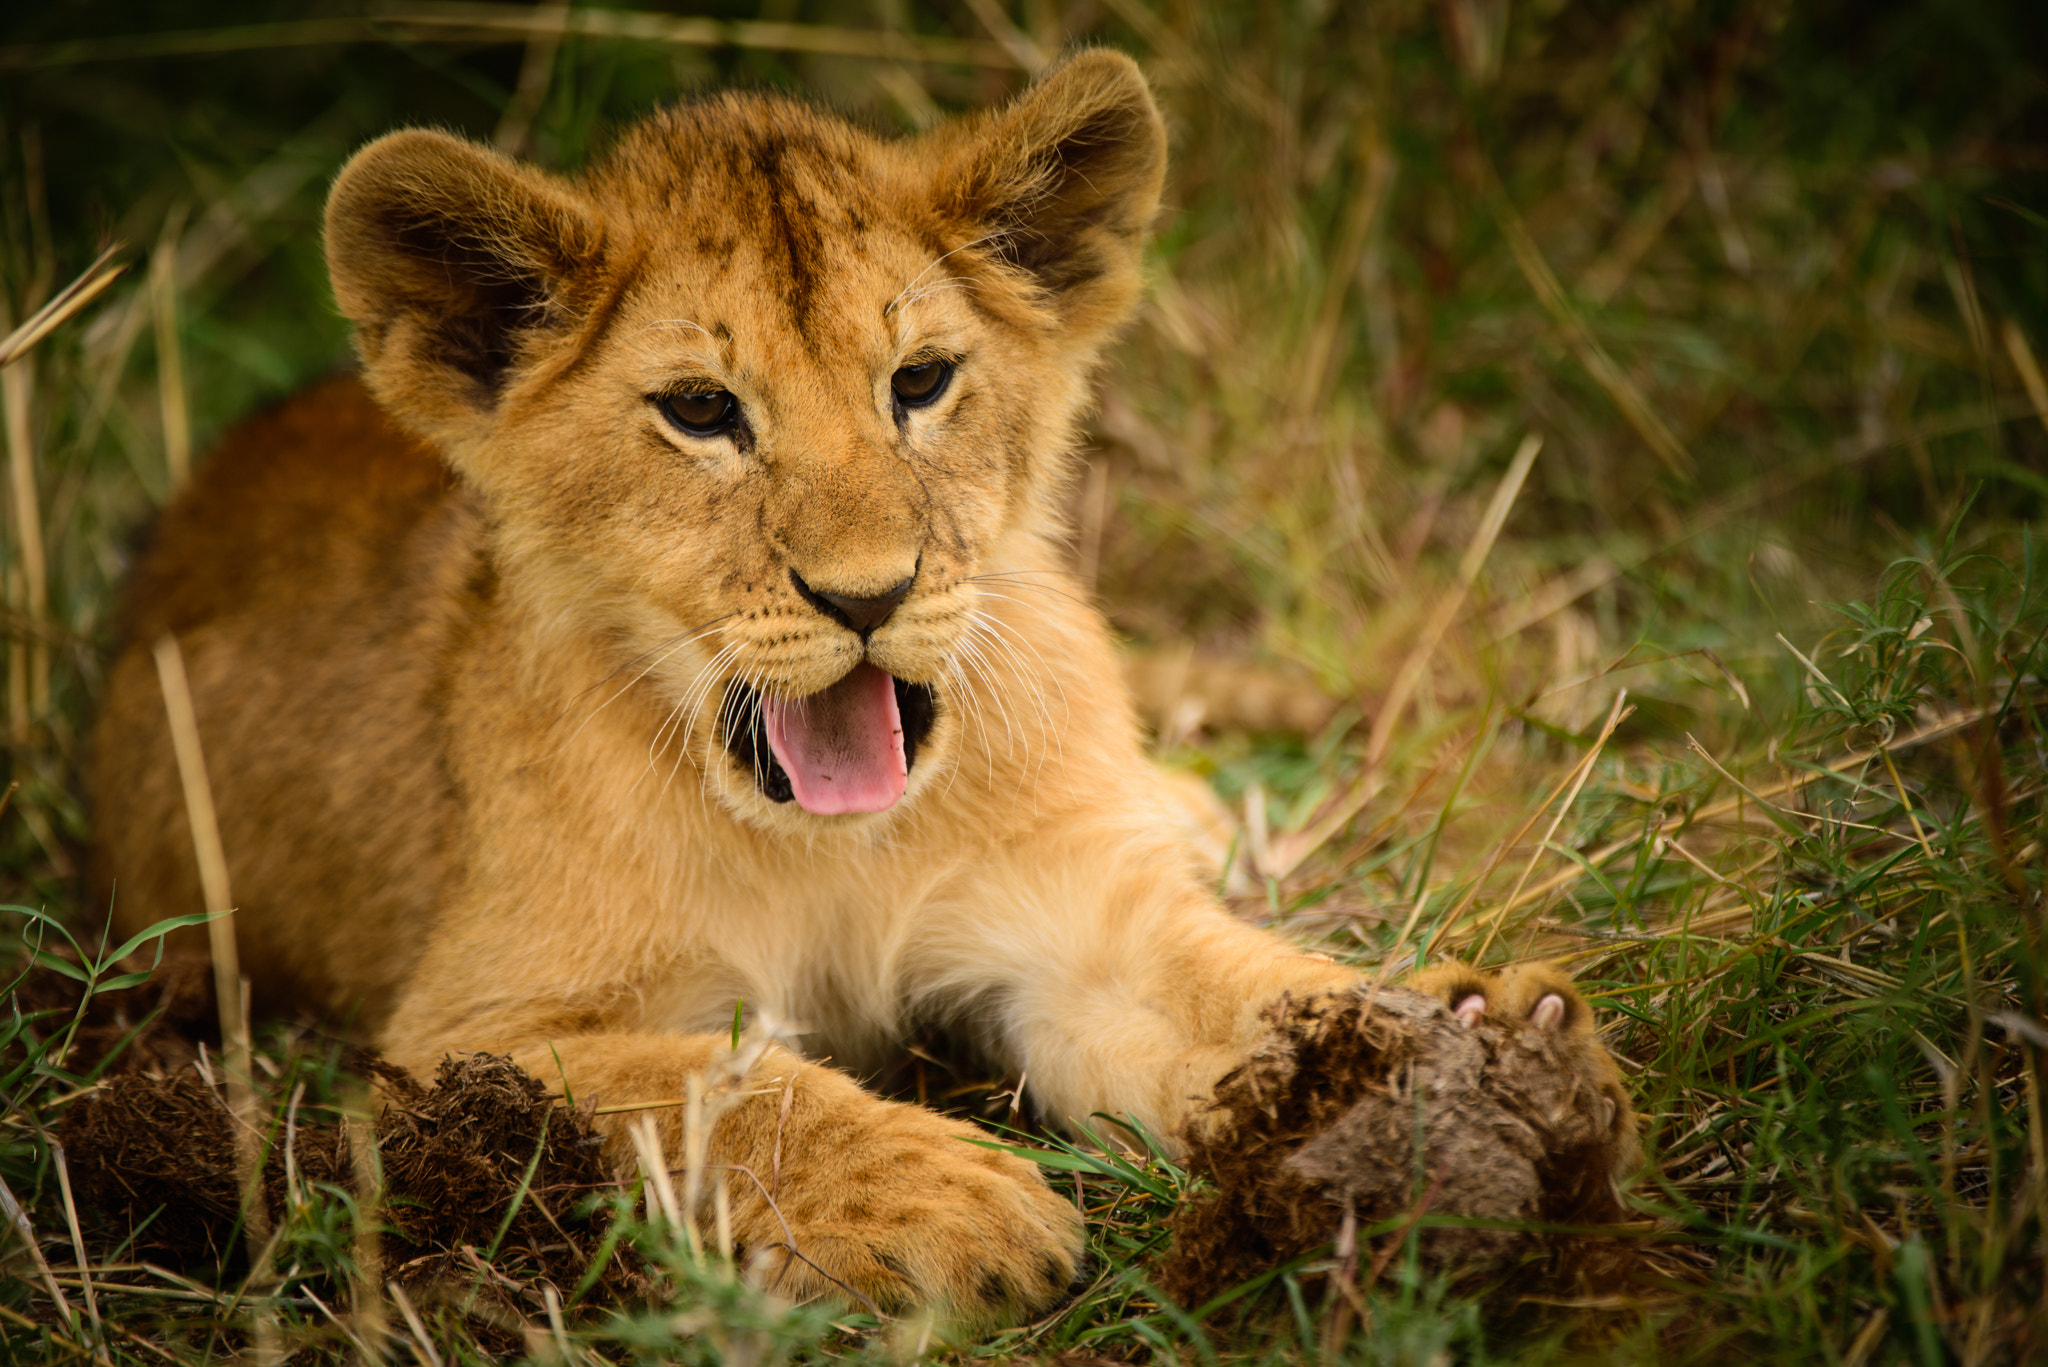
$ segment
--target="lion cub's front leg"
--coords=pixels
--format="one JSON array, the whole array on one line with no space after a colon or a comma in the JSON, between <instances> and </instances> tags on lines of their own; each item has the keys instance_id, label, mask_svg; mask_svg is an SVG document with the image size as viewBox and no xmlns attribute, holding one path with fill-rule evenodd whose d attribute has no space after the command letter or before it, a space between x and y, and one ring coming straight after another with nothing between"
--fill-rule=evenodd
<instances>
[{"instance_id":1,"label":"lion cub's front leg","mask_svg":"<svg viewBox=\"0 0 2048 1367\"><path fill-rule=\"evenodd\" d=\"M963 1324L994 1325L1055 1304L1075 1278L1082 1260L1083 1226L1072 1205L1052 1192L1031 1163L964 1142L982 1132L923 1108L877 1099L842 1074L772 1047L747 1075L738 1101L716 1121L707 1146L706 1165L725 1171L736 1241L766 1287L793 1300L820 1295L866 1299L887 1313L927 1305ZM513 1052L517 1063L559 1090L565 1081L579 1104L594 1100L602 1107L683 1097L688 1078L730 1058L724 1042L712 1037L606 1033L569 1036ZM636 1160L627 1128L638 1114L654 1117L674 1167L685 1165L681 1107L598 1116L612 1166L630 1173Z\"/></svg>"}]
</instances>

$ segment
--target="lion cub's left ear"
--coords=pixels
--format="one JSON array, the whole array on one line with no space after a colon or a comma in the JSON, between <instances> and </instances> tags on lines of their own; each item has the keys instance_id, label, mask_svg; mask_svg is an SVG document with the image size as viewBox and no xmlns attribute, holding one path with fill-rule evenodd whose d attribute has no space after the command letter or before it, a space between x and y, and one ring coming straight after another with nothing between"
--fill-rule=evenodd
<instances>
[{"instance_id":1,"label":"lion cub's left ear","mask_svg":"<svg viewBox=\"0 0 2048 1367\"><path fill-rule=\"evenodd\" d=\"M1117 52L1089 49L1064 59L1005 110L968 125L949 155L941 180L940 210L979 237L987 237L998 258L1027 274L1066 328L1083 340L1096 339L1125 321L1139 293L1141 248L1157 211L1166 161L1166 130L1137 63Z\"/></svg>"}]
</instances>

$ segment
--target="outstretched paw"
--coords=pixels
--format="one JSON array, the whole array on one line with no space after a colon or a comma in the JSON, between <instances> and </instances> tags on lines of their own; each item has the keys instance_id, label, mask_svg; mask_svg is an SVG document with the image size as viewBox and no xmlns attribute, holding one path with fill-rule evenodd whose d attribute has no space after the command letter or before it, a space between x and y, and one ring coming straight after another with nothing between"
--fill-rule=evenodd
<instances>
[{"instance_id":1,"label":"outstretched paw","mask_svg":"<svg viewBox=\"0 0 2048 1367\"><path fill-rule=\"evenodd\" d=\"M784 1135L774 1212L736 1182L737 1212L753 1237L759 1280L772 1291L801 1299L820 1294L864 1303L889 1314L928 1307L956 1325L984 1328L1019 1322L1061 1301L1082 1266L1085 1230L1073 1203L1050 1188L1034 1164L982 1145L986 1132L919 1107L875 1099L841 1078L813 1069ZM776 1160L770 1155L760 1170L776 1172Z\"/></svg>"},{"instance_id":2,"label":"outstretched paw","mask_svg":"<svg viewBox=\"0 0 2048 1367\"><path fill-rule=\"evenodd\" d=\"M1587 1131L1580 1141L1603 1155L1602 1163L1614 1172L1634 1165L1639 1155L1636 1120L1614 1059L1598 1037L1593 1011L1569 978L1553 964L1539 961L1513 965L1494 975L1455 961L1447 961L1417 974L1412 987L1443 1002L1463 1026L1471 1029L1483 1022L1510 1025L1520 1039L1554 1059L1571 1112L1579 1123L1564 1128Z\"/></svg>"},{"instance_id":3,"label":"outstretched paw","mask_svg":"<svg viewBox=\"0 0 2048 1367\"><path fill-rule=\"evenodd\" d=\"M1559 1034L1581 1046L1599 1049L1591 1009L1578 993L1571 979L1550 963L1540 961L1514 965L1492 975L1452 959L1419 973L1412 983L1414 989L1442 1000L1468 1029L1486 1017Z\"/></svg>"}]
</instances>

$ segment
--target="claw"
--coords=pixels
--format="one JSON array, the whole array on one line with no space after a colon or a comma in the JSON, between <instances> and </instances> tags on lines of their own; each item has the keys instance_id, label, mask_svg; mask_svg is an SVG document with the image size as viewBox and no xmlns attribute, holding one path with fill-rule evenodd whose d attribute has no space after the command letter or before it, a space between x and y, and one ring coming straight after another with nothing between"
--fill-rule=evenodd
<instances>
[{"instance_id":1,"label":"claw","mask_svg":"<svg viewBox=\"0 0 2048 1367\"><path fill-rule=\"evenodd\" d=\"M1540 998L1531 1012L1529 1019L1531 1024L1540 1030L1556 1030L1563 1024L1566 1014L1565 1001L1559 993L1547 993Z\"/></svg>"},{"instance_id":2,"label":"claw","mask_svg":"<svg viewBox=\"0 0 2048 1367\"><path fill-rule=\"evenodd\" d=\"M1472 1027L1486 1010L1487 1003L1484 995L1472 994L1459 1001L1454 1007L1454 1014L1461 1025L1467 1028Z\"/></svg>"}]
</instances>

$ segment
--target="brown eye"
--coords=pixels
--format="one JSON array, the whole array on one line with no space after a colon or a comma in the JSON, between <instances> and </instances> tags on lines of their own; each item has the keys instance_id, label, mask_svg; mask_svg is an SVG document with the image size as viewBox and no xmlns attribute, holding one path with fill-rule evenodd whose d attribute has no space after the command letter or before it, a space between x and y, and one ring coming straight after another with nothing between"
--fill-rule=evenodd
<instances>
[{"instance_id":1,"label":"brown eye","mask_svg":"<svg viewBox=\"0 0 2048 1367\"><path fill-rule=\"evenodd\" d=\"M651 396L652 400L668 421L685 434L701 437L715 436L727 431L735 425L738 414L738 405L733 395L723 390L706 392L682 392Z\"/></svg>"},{"instance_id":2,"label":"brown eye","mask_svg":"<svg viewBox=\"0 0 2048 1367\"><path fill-rule=\"evenodd\" d=\"M921 407L931 404L944 393L953 370L953 363L943 359L933 359L899 368L891 378L891 388L898 403L907 408Z\"/></svg>"}]
</instances>

